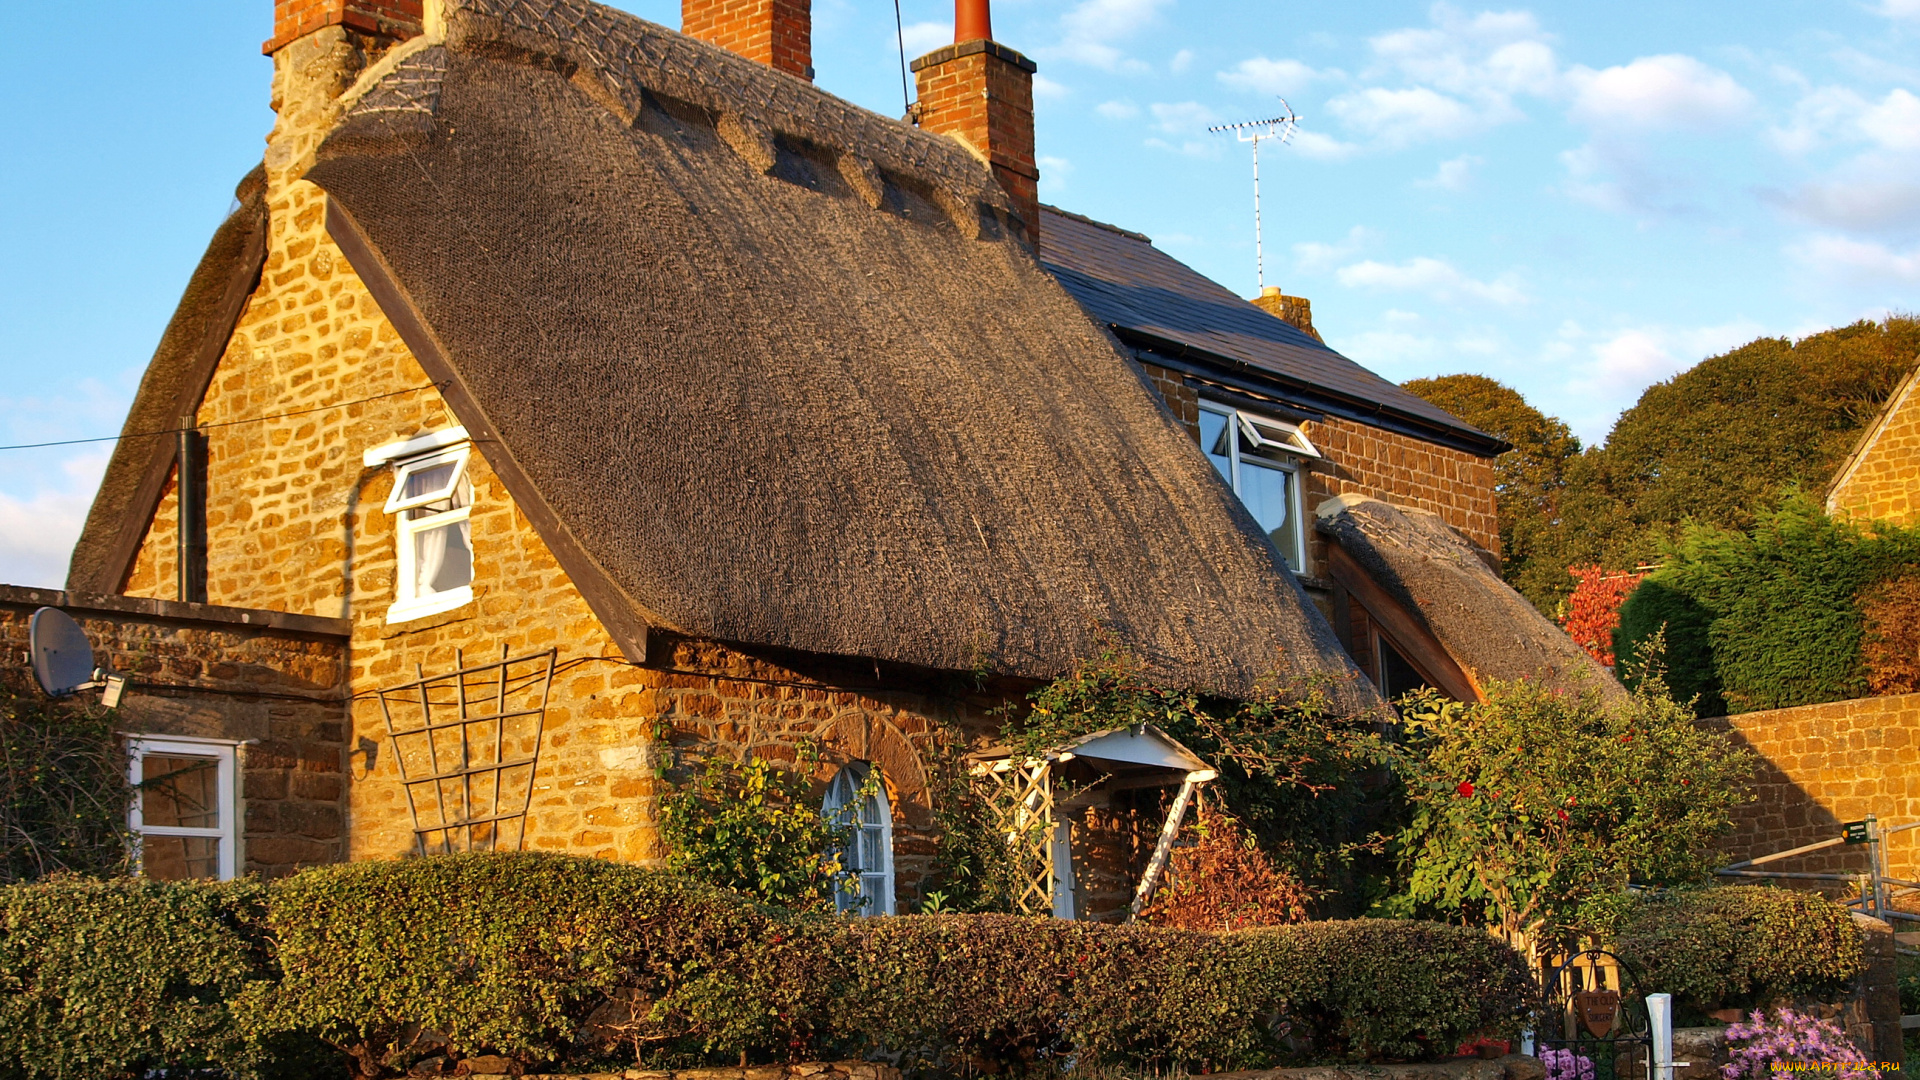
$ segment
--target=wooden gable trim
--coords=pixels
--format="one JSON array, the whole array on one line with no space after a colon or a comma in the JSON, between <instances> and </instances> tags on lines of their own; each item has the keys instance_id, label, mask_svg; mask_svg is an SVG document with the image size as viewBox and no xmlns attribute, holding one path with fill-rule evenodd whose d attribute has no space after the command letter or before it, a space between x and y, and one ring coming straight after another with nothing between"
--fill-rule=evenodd
<instances>
[{"instance_id":1,"label":"wooden gable trim","mask_svg":"<svg viewBox=\"0 0 1920 1080\"><path fill-rule=\"evenodd\" d=\"M192 424L246 306L258 284L266 260L270 224L265 206L255 201L248 236L207 319L174 392L163 422L183 426ZM119 509L110 542L92 570L68 582L73 591L107 595L121 592L131 574L173 470L179 442L172 431L144 435L150 444L138 469L140 477L125 505Z\"/></svg>"},{"instance_id":2,"label":"wooden gable trim","mask_svg":"<svg viewBox=\"0 0 1920 1080\"><path fill-rule=\"evenodd\" d=\"M339 201L328 198L326 222L328 232L449 407L596 616L629 662L637 664L646 662L649 623L638 607L576 540L511 453L410 296L375 246Z\"/></svg>"},{"instance_id":3,"label":"wooden gable trim","mask_svg":"<svg viewBox=\"0 0 1920 1080\"><path fill-rule=\"evenodd\" d=\"M1439 689L1458 700L1473 702L1485 700L1485 696L1469 673L1451 655L1415 613L1409 611L1379 585L1351 555L1337 545L1327 545L1329 577L1356 601L1406 658Z\"/></svg>"}]
</instances>

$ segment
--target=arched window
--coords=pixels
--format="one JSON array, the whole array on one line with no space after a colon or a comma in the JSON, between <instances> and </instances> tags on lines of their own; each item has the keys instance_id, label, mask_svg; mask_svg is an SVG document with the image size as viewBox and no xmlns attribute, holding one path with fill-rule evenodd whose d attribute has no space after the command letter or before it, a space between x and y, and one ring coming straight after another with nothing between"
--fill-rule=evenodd
<instances>
[{"instance_id":1,"label":"arched window","mask_svg":"<svg viewBox=\"0 0 1920 1080\"><path fill-rule=\"evenodd\" d=\"M823 816L853 826L854 831L845 850L841 852L843 869L851 877L857 877L858 890L843 888L835 892L835 905L842 912L866 915L894 915L894 889L890 808L880 776L868 764L856 762L840 769L829 785L823 801Z\"/></svg>"}]
</instances>

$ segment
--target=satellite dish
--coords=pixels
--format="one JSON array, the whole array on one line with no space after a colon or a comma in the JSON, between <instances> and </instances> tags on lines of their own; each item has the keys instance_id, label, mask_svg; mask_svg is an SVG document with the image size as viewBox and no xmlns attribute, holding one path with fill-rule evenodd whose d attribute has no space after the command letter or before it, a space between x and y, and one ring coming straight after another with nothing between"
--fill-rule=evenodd
<instances>
[{"instance_id":1,"label":"satellite dish","mask_svg":"<svg viewBox=\"0 0 1920 1080\"><path fill-rule=\"evenodd\" d=\"M51 697L65 697L86 689L104 688L103 703L110 708L118 707L126 682L125 678L96 666L92 646L83 629L67 613L51 607L41 607L31 617L29 629L33 671L40 688Z\"/></svg>"}]
</instances>

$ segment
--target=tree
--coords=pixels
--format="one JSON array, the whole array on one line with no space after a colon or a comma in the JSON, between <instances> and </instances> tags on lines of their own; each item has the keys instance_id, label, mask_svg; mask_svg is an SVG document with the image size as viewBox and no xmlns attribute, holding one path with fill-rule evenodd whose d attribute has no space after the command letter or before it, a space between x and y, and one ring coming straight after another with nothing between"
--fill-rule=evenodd
<instances>
[{"instance_id":1,"label":"tree","mask_svg":"<svg viewBox=\"0 0 1920 1080\"><path fill-rule=\"evenodd\" d=\"M1657 678L1648 678L1626 704L1606 705L1598 696L1568 697L1527 682L1494 685L1485 703L1455 703L1430 695L1404 707L1408 750L1401 765L1414 814L1397 843L1409 876L1405 908L1490 922L1512 937L1561 937L1580 928L1582 905L1621 892L1629 882L1660 886L1707 881L1720 860L1715 841L1732 829L1731 810L1743 802L1754 759L1723 734L1698 728L1689 710L1669 699Z\"/></svg>"},{"instance_id":2,"label":"tree","mask_svg":"<svg viewBox=\"0 0 1920 1080\"><path fill-rule=\"evenodd\" d=\"M1408 381L1404 388L1513 446L1493 461L1504 578L1542 610L1549 611L1572 589L1565 577L1569 561L1563 539L1561 503L1569 468L1580 459L1582 446L1565 423L1530 406L1518 392L1484 375L1460 374Z\"/></svg>"},{"instance_id":3,"label":"tree","mask_svg":"<svg viewBox=\"0 0 1920 1080\"><path fill-rule=\"evenodd\" d=\"M1597 478L1630 510L1635 526L1672 538L1688 520L1744 530L1789 487L1822 491L1861 433L1920 355L1920 319L1900 315L1879 323L1864 321L1800 339L1762 338L1702 362L1667 381L1647 388L1637 404L1619 417L1604 447L1605 475Z\"/></svg>"}]
</instances>

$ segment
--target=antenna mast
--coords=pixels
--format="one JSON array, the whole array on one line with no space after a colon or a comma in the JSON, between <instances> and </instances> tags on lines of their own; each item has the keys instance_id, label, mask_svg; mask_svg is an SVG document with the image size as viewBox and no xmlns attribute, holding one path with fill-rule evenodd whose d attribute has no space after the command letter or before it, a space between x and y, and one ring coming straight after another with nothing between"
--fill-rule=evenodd
<instances>
[{"instance_id":1,"label":"antenna mast","mask_svg":"<svg viewBox=\"0 0 1920 1080\"><path fill-rule=\"evenodd\" d=\"M1284 98L1280 98L1285 115L1274 118L1213 126L1206 129L1212 133L1232 131L1238 141L1253 144L1254 209L1255 213L1257 279L1260 287L1264 293L1264 258L1262 232L1259 163L1259 147L1262 140L1277 139L1284 145L1291 140L1301 116L1296 115Z\"/></svg>"}]
</instances>

